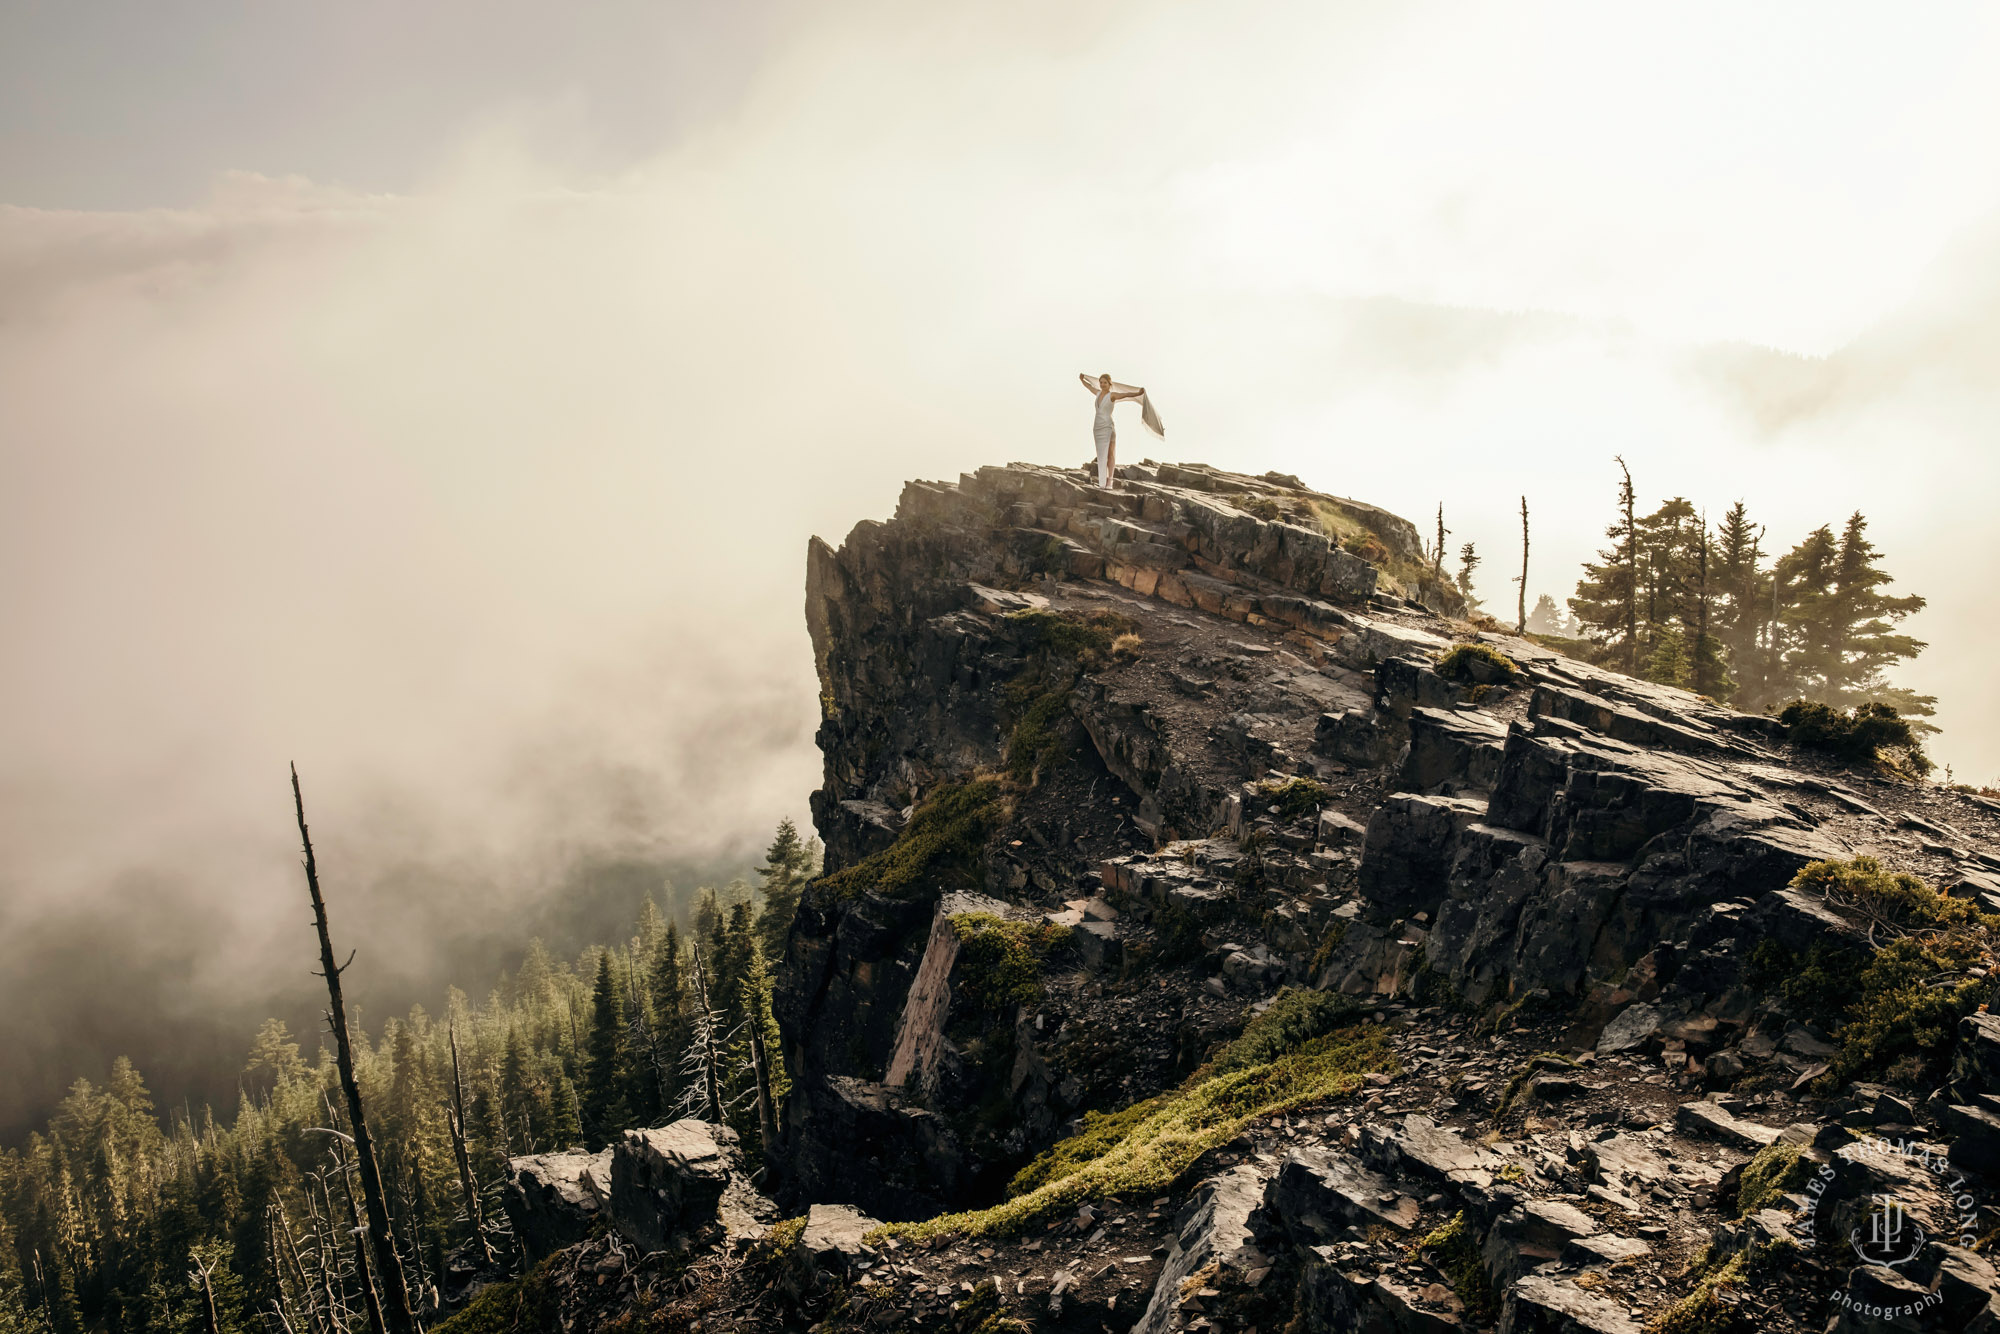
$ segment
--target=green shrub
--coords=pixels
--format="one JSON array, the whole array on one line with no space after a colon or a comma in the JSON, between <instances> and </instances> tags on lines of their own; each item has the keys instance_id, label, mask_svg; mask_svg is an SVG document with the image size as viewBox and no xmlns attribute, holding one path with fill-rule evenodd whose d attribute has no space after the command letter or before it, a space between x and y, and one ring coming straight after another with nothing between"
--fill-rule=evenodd
<instances>
[{"instance_id":1,"label":"green shrub","mask_svg":"<svg viewBox=\"0 0 2000 1334\"><path fill-rule=\"evenodd\" d=\"M1327 798L1327 788L1310 778L1294 777L1285 781L1268 784L1260 788L1260 801L1267 806L1274 806L1279 819L1289 823L1316 813Z\"/></svg>"},{"instance_id":2,"label":"green shrub","mask_svg":"<svg viewBox=\"0 0 2000 1334\"><path fill-rule=\"evenodd\" d=\"M1009 813L1005 789L996 779L977 779L940 788L919 806L893 844L847 868L820 879L819 890L836 898L850 898L868 890L889 898L909 898L953 887L975 887L979 882L978 858L988 835Z\"/></svg>"},{"instance_id":3,"label":"green shrub","mask_svg":"<svg viewBox=\"0 0 2000 1334\"><path fill-rule=\"evenodd\" d=\"M1844 1021L1858 991L1865 961L1859 950L1824 941L1815 942L1802 959L1774 941L1764 941L1753 950L1744 977L1751 986L1781 995L1794 1017L1832 1033Z\"/></svg>"},{"instance_id":4,"label":"green shrub","mask_svg":"<svg viewBox=\"0 0 2000 1334\"><path fill-rule=\"evenodd\" d=\"M1887 871L1875 858L1864 856L1845 861L1833 860L1812 862L1795 874L1790 886L1850 904L1898 925L1947 926L1972 924L1979 916L1972 903L1943 896L1915 875Z\"/></svg>"},{"instance_id":5,"label":"green shrub","mask_svg":"<svg viewBox=\"0 0 2000 1334\"><path fill-rule=\"evenodd\" d=\"M1022 628L1028 648L1071 660L1087 660L1108 651L1119 634L1136 633L1139 624L1131 618L1108 610L1095 611L1086 616L1044 609L1029 609L1005 614L1004 619Z\"/></svg>"},{"instance_id":6,"label":"green shrub","mask_svg":"<svg viewBox=\"0 0 2000 1334\"><path fill-rule=\"evenodd\" d=\"M1516 663L1505 655L1484 644L1467 643L1456 645L1439 656L1434 670L1445 679L1466 683L1476 680L1474 663L1486 664L1490 675L1497 676L1499 683L1510 683L1519 677L1520 669Z\"/></svg>"},{"instance_id":7,"label":"green shrub","mask_svg":"<svg viewBox=\"0 0 2000 1334\"><path fill-rule=\"evenodd\" d=\"M1838 1034L1841 1049L1825 1079L1831 1086L1880 1076L1899 1066L1899 1081L1907 1086L1941 1082L1948 1073L1959 1020L1976 1010L1988 993L1985 984L1962 976L1967 968L1989 957L1980 945L1962 936L1939 936L1927 940L1909 936L1892 941L1879 950L1860 975L1860 994Z\"/></svg>"},{"instance_id":8,"label":"green shrub","mask_svg":"<svg viewBox=\"0 0 2000 1334\"><path fill-rule=\"evenodd\" d=\"M1779 716L1793 742L1852 763L1882 763L1884 749L1894 752L1921 775L1933 768L1911 723L1889 705L1865 702L1847 713L1820 702L1800 699L1786 706Z\"/></svg>"},{"instance_id":9,"label":"green shrub","mask_svg":"<svg viewBox=\"0 0 2000 1334\"><path fill-rule=\"evenodd\" d=\"M1063 736L1058 724L1069 719L1069 685L1060 685L1031 697L1010 734L1006 750L1008 772L1011 777L1022 782L1030 782L1040 768L1062 750Z\"/></svg>"}]
</instances>

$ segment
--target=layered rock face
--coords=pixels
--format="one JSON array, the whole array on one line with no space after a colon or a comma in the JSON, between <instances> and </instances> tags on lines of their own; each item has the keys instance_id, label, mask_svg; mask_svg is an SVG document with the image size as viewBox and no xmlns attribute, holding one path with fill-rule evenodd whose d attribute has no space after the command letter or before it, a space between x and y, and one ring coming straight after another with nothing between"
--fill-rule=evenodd
<instances>
[{"instance_id":1,"label":"layered rock face","mask_svg":"<svg viewBox=\"0 0 2000 1334\"><path fill-rule=\"evenodd\" d=\"M852 1198L886 1218L919 1217L985 1195L1080 1112L1107 1101L1088 1044L1066 1053L1049 1040L1058 1029L1073 1048L1089 1026L1049 1012L1016 1031L1013 1015L977 1016L1010 1032L954 1035L940 998L939 951L952 933L942 894L975 891L1032 921L1054 915L1098 974L1123 967L1122 936L1146 927L1089 911L1106 860L1244 829L1245 782L1307 766L1324 716L1369 708L1374 665L1388 654L1445 647L1419 607L1376 593L1376 569L1326 536L1322 513L1370 516L1397 546L1416 547L1414 529L1375 510L1276 481L1173 466L1131 468L1129 490L1101 492L1075 472L1017 465L983 469L954 484L910 483L891 522L859 524L838 551L815 539L809 551L807 612L822 689L825 781L812 803L833 875L808 891L778 975L776 1006L799 1093L786 1112L790 1179L804 1195ZM983 775L1002 775L1007 790L907 885L839 874L928 834L909 825L927 802L952 800ZM1151 1008L1165 1031L1132 1056L1125 1096L1169 1084L1203 1026L1224 1027L1243 1002L1192 1003L1175 991ZM1194 886L1159 909L1176 917L1212 917L1228 896ZM901 1061L921 1029L925 1054L919 1090Z\"/></svg>"},{"instance_id":2,"label":"layered rock face","mask_svg":"<svg viewBox=\"0 0 2000 1334\"><path fill-rule=\"evenodd\" d=\"M552 1246L600 1216L641 1251L687 1247L717 1278L660 1307L687 1328L1036 1330L1515 1332L2000 1330L2000 1285L1984 1252L2000 1219L2000 1022L1988 1014L1991 927L1964 908L2000 909L2000 807L1981 797L1847 770L1793 747L1774 722L1581 662L1477 622L1411 574L1424 555L1408 523L1282 478L1144 463L1106 494L1082 471L1015 465L906 488L894 518L808 550L807 615L822 690L824 782L812 801L828 872L806 891L776 973L774 999L793 1087L759 1195L718 1128L635 1132L600 1160L517 1163L518 1235ZM1005 1213L1059 1173L1129 1149L1120 1138L1158 1110L1186 1138L1251 1102L1216 1062L1287 987L1318 993L1376 1053L1348 1077L1237 1123L1160 1183L1045 1196L1032 1214ZM1867 1022L1882 1053L1862 1082L1826 1086L1855 1042L1827 1018L1872 959L1918 959L1934 971ZM1798 877L1802 867L1865 855L1950 892L1912 914ZM1007 1202L926 1231L883 1228ZM793 1220L753 1241L773 1209Z\"/></svg>"}]
</instances>

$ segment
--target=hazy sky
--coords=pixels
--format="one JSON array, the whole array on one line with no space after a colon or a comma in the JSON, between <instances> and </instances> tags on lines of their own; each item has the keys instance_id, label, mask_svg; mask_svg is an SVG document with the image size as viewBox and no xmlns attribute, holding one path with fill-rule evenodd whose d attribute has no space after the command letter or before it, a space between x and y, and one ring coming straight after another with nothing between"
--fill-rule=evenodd
<instances>
[{"instance_id":1,"label":"hazy sky","mask_svg":"<svg viewBox=\"0 0 2000 1334\"><path fill-rule=\"evenodd\" d=\"M817 782L816 707L801 614L804 539L888 513L901 481L1012 459L1079 463L1090 451L1083 369L1149 385L1172 433L1156 456L1286 472L1423 520L1436 508L1487 556L1480 593L1509 606L1520 494L1536 514L1532 593L1566 594L1609 519L1621 452L1647 505L1683 493L1714 514L1742 497L1779 546L1863 508L1899 587L1933 599L1911 628L1934 645L1901 679L1942 696L1937 754L1963 778L2000 777L2000 721L1984 645L2000 558L1989 540L2000 345L2000 37L1988 5L842 5L122 3L16 1L0 10L0 897L0 999L61 996L23 956L89 928L115 944L94 984L257 999L304 977L283 765L300 762L336 896L378 977L426 977L422 938L442 912L511 913L587 855L729 858L756 844ZM192 938L158 977L135 965L161 934ZM19 1020L0 1023L0 1067L26 1039Z\"/></svg>"}]
</instances>

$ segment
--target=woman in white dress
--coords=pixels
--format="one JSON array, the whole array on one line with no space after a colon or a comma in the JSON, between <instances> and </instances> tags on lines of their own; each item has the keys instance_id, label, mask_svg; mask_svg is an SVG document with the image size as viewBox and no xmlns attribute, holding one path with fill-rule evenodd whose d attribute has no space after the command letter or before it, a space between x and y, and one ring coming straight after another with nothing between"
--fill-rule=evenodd
<instances>
[{"instance_id":1,"label":"woman in white dress","mask_svg":"<svg viewBox=\"0 0 2000 1334\"><path fill-rule=\"evenodd\" d=\"M1140 400L1143 423L1157 435L1164 436L1163 426L1143 388L1115 383L1109 373L1094 377L1080 373L1080 381L1095 397L1094 433L1099 487L1109 489L1115 484L1115 431L1113 421L1113 408L1116 402L1131 399Z\"/></svg>"}]
</instances>

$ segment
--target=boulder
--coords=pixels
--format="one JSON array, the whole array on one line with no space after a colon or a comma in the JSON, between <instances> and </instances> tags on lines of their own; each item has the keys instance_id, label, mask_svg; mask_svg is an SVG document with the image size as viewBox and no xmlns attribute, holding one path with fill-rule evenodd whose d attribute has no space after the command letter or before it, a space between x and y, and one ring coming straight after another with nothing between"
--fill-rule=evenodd
<instances>
[{"instance_id":1,"label":"boulder","mask_svg":"<svg viewBox=\"0 0 2000 1334\"><path fill-rule=\"evenodd\" d=\"M741 1169L740 1139L732 1128L685 1118L662 1128L627 1130L611 1148L609 1210L614 1227L643 1252L664 1251L675 1233L692 1233L717 1223L721 1198Z\"/></svg>"},{"instance_id":2,"label":"boulder","mask_svg":"<svg viewBox=\"0 0 2000 1334\"><path fill-rule=\"evenodd\" d=\"M1670 1019L1677 1016L1657 1005L1642 1002L1629 1005L1609 1022L1599 1035L1595 1049L1600 1054L1610 1054L1633 1050L1643 1046Z\"/></svg>"},{"instance_id":3,"label":"boulder","mask_svg":"<svg viewBox=\"0 0 2000 1334\"><path fill-rule=\"evenodd\" d=\"M1953 1069L1953 1083L1964 1101L1981 1092L2000 1093L2000 1014L1976 1013L1963 1018L1959 1023Z\"/></svg>"},{"instance_id":4,"label":"boulder","mask_svg":"<svg viewBox=\"0 0 2000 1334\"><path fill-rule=\"evenodd\" d=\"M1676 1127L1684 1133L1716 1139L1736 1147L1754 1151L1776 1141L1781 1133L1778 1129L1738 1118L1713 1101L1697 1101L1683 1104L1676 1110Z\"/></svg>"},{"instance_id":5,"label":"boulder","mask_svg":"<svg viewBox=\"0 0 2000 1334\"><path fill-rule=\"evenodd\" d=\"M1244 1273L1271 1265L1270 1258L1257 1246L1250 1219L1263 1204L1267 1182L1255 1166L1245 1164L1200 1182L1181 1211L1175 1238L1160 1271L1150 1303L1132 1329L1133 1334L1163 1334L1178 1327L1180 1288L1185 1280L1212 1264Z\"/></svg>"},{"instance_id":6,"label":"boulder","mask_svg":"<svg viewBox=\"0 0 2000 1334\"><path fill-rule=\"evenodd\" d=\"M1372 1276L1342 1269L1337 1247L1313 1247L1300 1278L1296 1325L1288 1326L1299 1334L1463 1334L1462 1304L1447 1292L1434 1298L1402 1282L1392 1272Z\"/></svg>"},{"instance_id":7,"label":"boulder","mask_svg":"<svg viewBox=\"0 0 2000 1334\"><path fill-rule=\"evenodd\" d=\"M1947 1106L1944 1118L1945 1128L1954 1138L1949 1153L1949 1160L1955 1166L1989 1178L2000 1179L2000 1111L1983 1101L1979 1104ZM1986 1099L2000 1101L1992 1095L1985 1095Z\"/></svg>"},{"instance_id":8,"label":"boulder","mask_svg":"<svg viewBox=\"0 0 2000 1334\"><path fill-rule=\"evenodd\" d=\"M829 1076L814 1085L796 1085L787 1110L788 1124L806 1124L816 1151L808 1155L804 1148L795 1148L796 1187L813 1195L845 1197L876 1216L896 1221L928 1217L950 1206L969 1173L967 1157L958 1138L934 1112L908 1105L901 1090L846 1076Z\"/></svg>"},{"instance_id":9,"label":"boulder","mask_svg":"<svg viewBox=\"0 0 2000 1334\"><path fill-rule=\"evenodd\" d=\"M1565 1244L1558 1258L1563 1267L1575 1268L1614 1265L1638 1259L1650 1253L1651 1247L1646 1241L1605 1232L1598 1232L1573 1238Z\"/></svg>"},{"instance_id":10,"label":"boulder","mask_svg":"<svg viewBox=\"0 0 2000 1334\"><path fill-rule=\"evenodd\" d=\"M1570 1243L1597 1232L1596 1223L1582 1211L1558 1201L1530 1199L1502 1214L1489 1229L1482 1253L1488 1271L1500 1285L1509 1284L1538 1265L1560 1258Z\"/></svg>"},{"instance_id":11,"label":"boulder","mask_svg":"<svg viewBox=\"0 0 2000 1334\"><path fill-rule=\"evenodd\" d=\"M820 1268L836 1274L846 1274L857 1259L872 1258L874 1252L863 1240L868 1233L882 1226L881 1222L867 1215L850 1205L817 1203L810 1206L799 1243Z\"/></svg>"},{"instance_id":12,"label":"boulder","mask_svg":"<svg viewBox=\"0 0 2000 1334\"><path fill-rule=\"evenodd\" d=\"M1624 1308L1582 1289L1565 1279L1531 1273L1515 1282L1505 1293L1496 1334L1640 1334L1641 1327L1626 1315Z\"/></svg>"},{"instance_id":13,"label":"boulder","mask_svg":"<svg viewBox=\"0 0 2000 1334\"><path fill-rule=\"evenodd\" d=\"M1473 791L1490 791L1497 781L1507 730L1506 724L1486 713L1419 707L1410 714L1410 748L1398 782L1403 789L1423 793Z\"/></svg>"},{"instance_id":14,"label":"boulder","mask_svg":"<svg viewBox=\"0 0 2000 1334\"><path fill-rule=\"evenodd\" d=\"M610 1195L611 1149L592 1154L578 1152L535 1155L510 1159L501 1199L516 1237L531 1258L537 1259L583 1240L598 1220Z\"/></svg>"},{"instance_id":15,"label":"boulder","mask_svg":"<svg viewBox=\"0 0 2000 1334\"><path fill-rule=\"evenodd\" d=\"M1333 1240L1350 1228L1386 1227L1407 1234L1418 1220L1418 1202L1399 1190L1391 1180L1364 1167L1342 1152L1323 1150L1295 1152L1281 1167L1266 1193L1266 1210L1295 1242L1306 1246Z\"/></svg>"},{"instance_id":16,"label":"boulder","mask_svg":"<svg viewBox=\"0 0 2000 1334\"><path fill-rule=\"evenodd\" d=\"M1421 1114L1406 1115L1401 1126L1364 1125L1361 1130L1361 1156L1370 1168L1390 1176L1410 1174L1437 1185L1453 1188L1470 1186L1482 1190L1488 1187L1502 1163L1499 1157Z\"/></svg>"}]
</instances>

